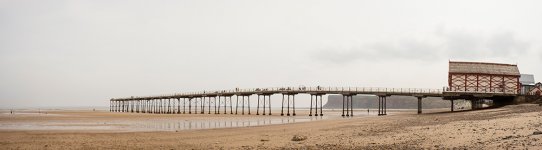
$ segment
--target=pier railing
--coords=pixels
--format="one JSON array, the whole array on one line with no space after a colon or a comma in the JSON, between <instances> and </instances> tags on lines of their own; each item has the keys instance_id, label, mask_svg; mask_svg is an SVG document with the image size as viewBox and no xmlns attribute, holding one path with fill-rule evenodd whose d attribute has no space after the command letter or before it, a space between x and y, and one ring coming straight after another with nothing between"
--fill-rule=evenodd
<instances>
[{"instance_id":1,"label":"pier railing","mask_svg":"<svg viewBox=\"0 0 542 150\"><path fill-rule=\"evenodd\" d=\"M227 90L210 91L190 92L176 93L172 94L158 95L138 97L134 97L120 98L118 99L136 99L140 98L163 97L176 97L199 96L227 95L252 94L257 94L268 93L272 94L283 93L311 93L334 94L386 94L405 95L409 94L434 95L438 95L444 93L442 89L413 88L394 88L372 87L322 87L319 86L315 87L283 87L261 88L251 88L241 89L239 88Z\"/></svg>"}]
</instances>

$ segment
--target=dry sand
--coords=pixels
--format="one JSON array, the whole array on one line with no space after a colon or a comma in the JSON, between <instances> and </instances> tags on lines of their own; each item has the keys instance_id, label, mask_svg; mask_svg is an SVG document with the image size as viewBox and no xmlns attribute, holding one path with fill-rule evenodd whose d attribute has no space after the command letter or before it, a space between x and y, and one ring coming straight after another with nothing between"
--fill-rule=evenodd
<instances>
[{"instance_id":1,"label":"dry sand","mask_svg":"<svg viewBox=\"0 0 542 150\"><path fill-rule=\"evenodd\" d=\"M332 118L306 122L299 122L288 124L270 125L250 127L168 131L144 131L124 130L120 128L94 128L87 130L81 130L77 128L70 130L28 130L6 129L0 130L0 149L417 149L421 148L436 149L461 148L474 149L542 149L542 135L536 131L542 131L542 106L526 104L509 106L501 108L474 111L431 113L420 115L410 114L398 114L378 117L370 116L351 118ZM255 116L207 115L171 115L137 114L79 111L57 111L42 115L0 115L0 124L8 124L17 125L59 122L81 124L85 129L89 126L88 122L108 122L122 120L118 124L104 125L95 125L108 127L115 126L123 126L123 121L154 121L210 118L217 119L225 117L236 117L241 119ZM292 141L293 136L300 137L299 141ZM282 118L279 116L272 116L269 118Z\"/></svg>"}]
</instances>

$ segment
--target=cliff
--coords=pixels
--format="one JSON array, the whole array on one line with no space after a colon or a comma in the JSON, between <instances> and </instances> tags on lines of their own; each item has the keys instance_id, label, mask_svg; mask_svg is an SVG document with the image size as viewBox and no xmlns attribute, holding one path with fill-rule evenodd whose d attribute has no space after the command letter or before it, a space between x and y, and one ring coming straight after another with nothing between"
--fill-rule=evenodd
<instances>
[{"instance_id":1,"label":"cliff","mask_svg":"<svg viewBox=\"0 0 542 150\"><path fill-rule=\"evenodd\" d=\"M387 109L417 109L417 98L410 96L392 96L387 98ZM354 108L378 108L378 96L353 96L353 102ZM423 99L422 102L423 108L450 108L450 101L444 100L441 98L428 97ZM332 109L342 108L342 95L329 95L327 103L322 107Z\"/></svg>"}]
</instances>

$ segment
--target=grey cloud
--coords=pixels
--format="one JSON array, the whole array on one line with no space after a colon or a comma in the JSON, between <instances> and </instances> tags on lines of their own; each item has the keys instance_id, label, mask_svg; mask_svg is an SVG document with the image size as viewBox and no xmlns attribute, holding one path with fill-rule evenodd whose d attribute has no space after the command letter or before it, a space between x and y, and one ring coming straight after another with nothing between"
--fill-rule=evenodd
<instances>
[{"instance_id":1,"label":"grey cloud","mask_svg":"<svg viewBox=\"0 0 542 150\"><path fill-rule=\"evenodd\" d=\"M505 56L509 54L513 54L524 53L530 47L530 43L523 41L518 40L513 33L509 32L505 32L503 33L499 33L494 35L489 38L486 44L487 48L491 51L493 55L498 56Z\"/></svg>"},{"instance_id":2,"label":"grey cloud","mask_svg":"<svg viewBox=\"0 0 542 150\"><path fill-rule=\"evenodd\" d=\"M318 60L335 63L346 63L359 60L371 60L371 61L383 59L405 59L428 60L433 60L439 58L439 49L436 45L420 41L414 40L403 40L396 42L377 42L363 45L358 47L354 47L349 49L343 49L329 48L323 49L314 54L314 58Z\"/></svg>"},{"instance_id":3,"label":"grey cloud","mask_svg":"<svg viewBox=\"0 0 542 150\"><path fill-rule=\"evenodd\" d=\"M415 39L404 39L396 41L385 41L366 44L360 46L347 49L335 48L329 48L323 49L314 54L314 58L320 61L336 63L345 63L360 60L368 60L387 59L391 58L395 59L427 61L444 58L451 59L474 59L483 58L488 56L495 57L501 57L518 56L527 52L530 47L531 43L517 38L513 32L500 32L488 35L478 34L474 34L473 32L436 30L435 35L435 41L431 41Z\"/></svg>"},{"instance_id":4,"label":"grey cloud","mask_svg":"<svg viewBox=\"0 0 542 150\"><path fill-rule=\"evenodd\" d=\"M445 41L445 51L447 51L450 57L455 58L461 58L474 59L488 56L497 57L501 57L516 56L526 52L531 44L528 42L517 39L514 33L510 32L500 32L488 35L480 35L458 31L442 33L437 33L437 36Z\"/></svg>"}]
</instances>

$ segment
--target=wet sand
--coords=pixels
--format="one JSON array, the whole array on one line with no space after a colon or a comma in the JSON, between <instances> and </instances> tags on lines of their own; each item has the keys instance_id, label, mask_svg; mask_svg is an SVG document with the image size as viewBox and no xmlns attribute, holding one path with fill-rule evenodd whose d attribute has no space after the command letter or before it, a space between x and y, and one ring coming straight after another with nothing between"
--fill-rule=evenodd
<instances>
[{"instance_id":1,"label":"wet sand","mask_svg":"<svg viewBox=\"0 0 542 150\"><path fill-rule=\"evenodd\" d=\"M132 124L139 122L154 122L158 124L172 120L233 120L253 120L257 118L282 120L289 117L280 117L277 112L274 116L238 115L172 115L138 114L82 111L55 111L45 114L27 114L11 115L3 113L0 118L0 149L284 149L404 149L423 148L438 149L442 148L501 149L519 148L542 149L542 135L536 131L542 131L542 106L525 104L508 106L501 108L450 113L445 110L431 110L422 115L416 115L415 110L409 111L400 111L388 116L363 115L364 111L358 110L355 118L346 118L338 117L340 112L324 112L325 118L308 117L305 110L298 113L299 118L309 118L309 120L292 122L288 124L271 124L260 126L238 127L233 128L197 129L181 130L177 128L162 130L154 128L144 128L144 130L132 130ZM32 129L33 128L16 127L31 124L40 125L53 123L53 127L66 125L74 128ZM304 137L297 141L292 140L293 136ZM13 127L7 128L10 123Z\"/></svg>"}]
</instances>

